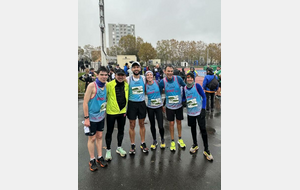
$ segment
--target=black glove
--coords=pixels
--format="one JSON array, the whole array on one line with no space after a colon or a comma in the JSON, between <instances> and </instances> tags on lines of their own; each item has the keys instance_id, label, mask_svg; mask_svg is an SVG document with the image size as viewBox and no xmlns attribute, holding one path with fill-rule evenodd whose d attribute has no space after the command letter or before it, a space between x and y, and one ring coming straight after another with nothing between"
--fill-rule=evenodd
<instances>
[{"instance_id":1,"label":"black glove","mask_svg":"<svg viewBox=\"0 0 300 190\"><path fill-rule=\"evenodd\" d=\"M183 107L186 107L187 106L186 101L183 101L182 103Z\"/></svg>"},{"instance_id":2,"label":"black glove","mask_svg":"<svg viewBox=\"0 0 300 190\"><path fill-rule=\"evenodd\" d=\"M203 117L207 116L206 115L206 111L203 107L201 110L200 116Z\"/></svg>"}]
</instances>

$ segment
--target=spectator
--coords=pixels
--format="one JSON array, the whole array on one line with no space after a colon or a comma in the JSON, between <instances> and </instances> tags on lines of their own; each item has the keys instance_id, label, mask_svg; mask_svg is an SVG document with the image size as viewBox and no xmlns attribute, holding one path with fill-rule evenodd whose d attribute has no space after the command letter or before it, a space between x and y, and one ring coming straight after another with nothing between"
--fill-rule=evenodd
<instances>
[{"instance_id":1,"label":"spectator","mask_svg":"<svg viewBox=\"0 0 300 190\"><path fill-rule=\"evenodd\" d=\"M90 70L89 74L91 74L92 80L93 81L95 81L96 77L95 76L94 68L90 68Z\"/></svg>"},{"instance_id":2,"label":"spectator","mask_svg":"<svg viewBox=\"0 0 300 190\"><path fill-rule=\"evenodd\" d=\"M124 70L124 71L127 77L128 75L129 77L128 71L127 73L128 67L128 63L125 63Z\"/></svg>"},{"instance_id":3,"label":"spectator","mask_svg":"<svg viewBox=\"0 0 300 190\"><path fill-rule=\"evenodd\" d=\"M216 71L215 72L216 77L217 76L219 80L218 79L219 83L219 88L216 93L216 98L221 98L221 68L222 67L218 66Z\"/></svg>"},{"instance_id":4,"label":"spectator","mask_svg":"<svg viewBox=\"0 0 300 190\"><path fill-rule=\"evenodd\" d=\"M194 67L190 67L190 70L187 71L187 73L192 72L194 76L194 81L195 79L198 75L198 74Z\"/></svg>"},{"instance_id":5,"label":"spectator","mask_svg":"<svg viewBox=\"0 0 300 190\"><path fill-rule=\"evenodd\" d=\"M81 72L84 72L85 68L83 59L81 59L80 64Z\"/></svg>"},{"instance_id":6,"label":"spectator","mask_svg":"<svg viewBox=\"0 0 300 190\"><path fill-rule=\"evenodd\" d=\"M216 77L217 80L218 78L217 76L214 76L213 69L209 67L208 69L207 67L207 74L204 78L203 83L203 88L205 92L207 101L206 102L206 111L209 112L211 110L212 113L214 110L214 99L215 94L219 87L219 84L218 84L216 89L208 89L210 88L206 86L212 81L214 77ZM209 103L210 101L210 105L209 107Z\"/></svg>"},{"instance_id":7,"label":"spectator","mask_svg":"<svg viewBox=\"0 0 300 190\"><path fill-rule=\"evenodd\" d=\"M132 76L133 74L133 73L130 67L128 67L128 71L127 69L129 75L127 76Z\"/></svg>"},{"instance_id":8,"label":"spectator","mask_svg":"<svg viewBox=\"0 0 300 190\"><path fill-rule=\"evenodd\" d=\"M186 79L185 81L186 77L184 69L184 67L182 67L182 70L179 74L179 75L186 83Z\"/></svg>"},{"instance_id":9,"label":"spectator","mask_svg":"<svg viewBox=\"0 0 300 190\"><path fill-rule=\"evenodd\" d=\"M115 79L115 75L114 70L115 69L111 68L109 74L109 78L108 76L109 80L110 81L111 81Z\"/></svg>"},{"instance_id":10,"label":"spectator","mask_svg":"<svg viewBox=\"0 0 300 190\"><path fill-rule=\"evenodd\" d=\"M156 67L160 77L160 80L163 79L164 75L164 73L161 67L157 64Z\"/></svg>"},{"instance_id":11,"label":"spectator","mask_svg":"<svg viewBox=\"0 0 300 190\"><path fill-rule=\"evenodd\" d=\"M80 80L86 83L85 86L85 92L89 83L93 82L92 77L92 76L93 75L89 74L89 70L87 67L85 70L85 74L79 77L79 81Z\"/></svg>"},{"instance_id":12,"label":"spectator","mask_svg":"<svg viewBox=\"0 0 300 190\"><path fill-rule=\"evenodd\" d=\"M122 68L119 67L119 64L117 64L114 70L114 73L118 72L116 71Z\"/></svg>"}]
</instances>

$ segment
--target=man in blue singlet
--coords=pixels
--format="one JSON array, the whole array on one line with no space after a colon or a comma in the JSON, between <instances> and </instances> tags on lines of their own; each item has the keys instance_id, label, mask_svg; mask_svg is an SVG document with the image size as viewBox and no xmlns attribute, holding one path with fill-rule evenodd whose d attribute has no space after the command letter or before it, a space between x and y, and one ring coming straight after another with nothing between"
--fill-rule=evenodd
<instances>
[{"instance_id":1,"label":"man in blue singlet","mask_svg":"<svg viewBox=\"0 0 300 190\"><path fill-rule=\"evenodd\" d=\"M130 121L130 127L129 132L131 143L131 148L129 152L129 154L135 154L135 127L136 119L138 116L140 129L141 143L140 147L144 153L148 153L148 149L149 150L146 146L145 139L145 134L146 130L145 128L144 121L146 117L146 112L147 108L145 102L145 76L141 75L140 76L141 67L140 63L136 61L132 63L131 67L133 74L133 75L126 78L129 85L129 99L128 103L127 116Z\"/></svg>"},{"instance_id":2,"label":"man in blue singlet","mask_svg":"<svg viewBox=\"0 0 300 190\"><path fill-rule=\"evenodd\" d=\"M176 148L174 140L174 120L176 114L176 120L179 140L177 142L181 148L185 148L186 146L182 139L181 138L181 131L182 129L181 120L184 120L183 115L182 98L181 87L183 87L186 85L183 80L180 76L173 76L173 73L174 69L172 65L168 64L165 69L165 71L166 77L162 80L160 81L159 86L161 94L164 88L166 97L164 103L166 106L166 111L167 119L169 122L171 138L171 143L170 150L175 152ZM162 110L165 110L164 106Z\"/></svg>"},{"instance_id":3,"label":"man in blue singlet","mask_svg":"<svg viewBox=\"0 0 300 190\"><path fill-rule=\"evenodd\" d=\"M84 125L88 127L90 131L88 135L88 141L87 145L90 157L90 163L89 161L90 171L94 171L98 169L96 162L102 167L106 167L107 163L102 156L102 133L104 128L106 108L106 81L108 76L108 72L105 67L101 66L96 72L96 76L97 76L96 80L88 85L84 98L83 104L84 118ZM94 153L94 145L95 141L98 154L96 161Z\"/></svg>"}]
</instances>

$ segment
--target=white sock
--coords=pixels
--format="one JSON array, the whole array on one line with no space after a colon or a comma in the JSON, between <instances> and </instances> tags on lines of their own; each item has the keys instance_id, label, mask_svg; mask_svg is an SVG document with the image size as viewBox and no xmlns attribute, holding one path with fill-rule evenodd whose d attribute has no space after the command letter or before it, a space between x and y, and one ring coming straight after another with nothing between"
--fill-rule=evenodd
<instances>
[{"instance_id":1,"label":"white sock","mask_svg":"<svg viewBox=\"0 0 300 190\"><path fill-rule=\"evenodd\" d=\"M90 158L90 161L94 160L96 158L94 157L95 158Z\"/></svg>"}]
</instances>

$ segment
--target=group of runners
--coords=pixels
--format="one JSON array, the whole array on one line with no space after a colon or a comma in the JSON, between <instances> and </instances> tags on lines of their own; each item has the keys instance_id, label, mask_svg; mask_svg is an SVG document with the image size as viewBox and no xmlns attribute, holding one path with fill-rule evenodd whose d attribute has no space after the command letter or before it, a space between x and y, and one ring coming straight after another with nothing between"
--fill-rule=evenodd
<instances>
[{"instance_id":1,"label":"group of runners","mask_svg":"<svg viewBox=\"0 0 300 190\"><path fill-rule=\"evenodd\" d=\"M173 74L174 69L172 65L166 65L164 72L166 77L159 81L155 80L152 71L148 70L144 76L140 75L141 67L140 62L133 62L131 68L133 75L127 77L123 69L117 69L114 81L107 82L108 72L106 68L102 66L96 71L96 80L88 85L84 98L83 104L84 118L84 125L90 128L87 145L90 157L89 167L92 172L98 169L97 163L102 167L107 167L107 161L112 160L111 145L115 122L117 121L117 126L118 130L117 137L117 146L116 151L121 157L125 157L127 153L122 146L126 116L130 121L129 135L131 143L129 151L129 154L134 155L136 151L135 133L136 119L138 119L139 131L141 143L138 147L146 154L149 150L146 145L145 136L146 131L145 124L145 120L147 113L150 123L150 128L153 138L153 142L150 147L154 151L158 146L163 149L167 147L164 136L163 116L163 112L165 113L169 124L169 129L171 138L170 151L176 151L176 146L174 134L175 122L176 121L178 136L177 143L179 147L183 148L187 147L182 138L182 125L181 121L184 119L183 112L183 102L186 102L187 114L187 122L191 129L193 144L190 149L190 153L196 153L198 149L196 126L198 121L204 147L203 153L208 161L214 159L208 148L208 141L205 117L206 113L205 109L207 105L205 93L203 89L207 88L195 82L195 77L193 71L186 74L186 84L181 77ZM107 128L105 136L106 148L105 159L102 153L102 132L103 134L105 116L107 120ZM160 137L160 144L158 141L156 134L155 120L157 121ZM94 150L94 144L96 144L97 152L97 157L95 157ZM161 98L163 93L165 93L165 99Z\"/></svg>"}]
</instances>

